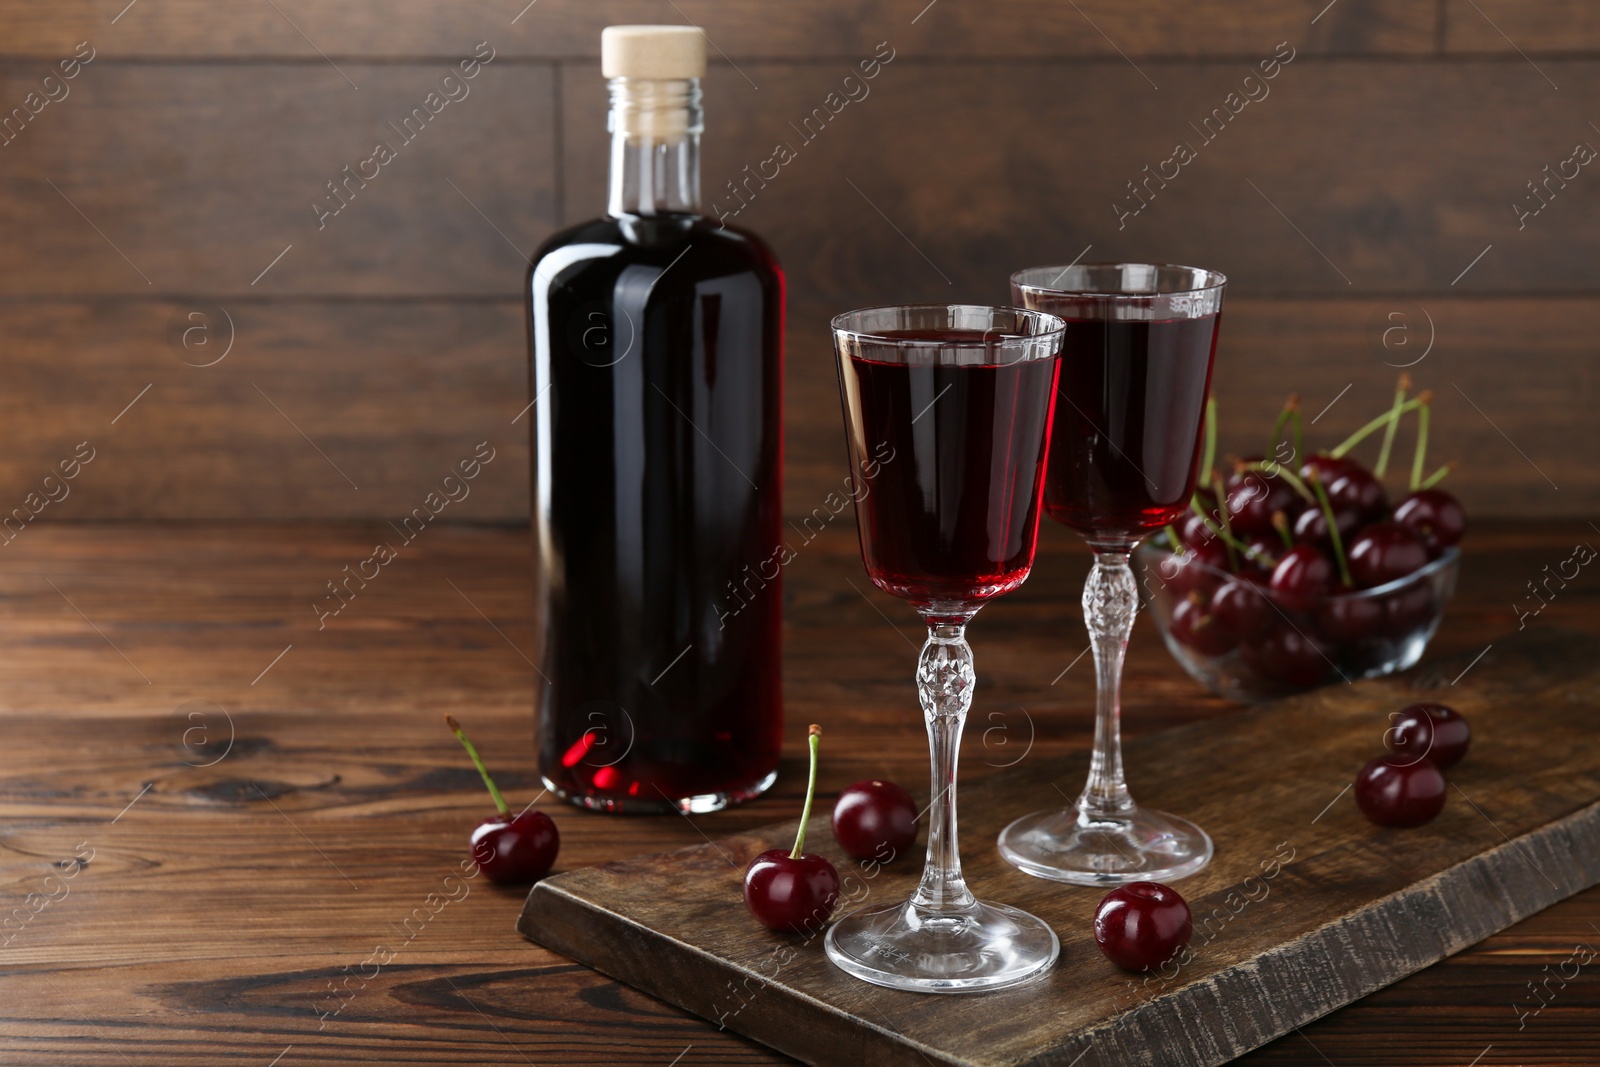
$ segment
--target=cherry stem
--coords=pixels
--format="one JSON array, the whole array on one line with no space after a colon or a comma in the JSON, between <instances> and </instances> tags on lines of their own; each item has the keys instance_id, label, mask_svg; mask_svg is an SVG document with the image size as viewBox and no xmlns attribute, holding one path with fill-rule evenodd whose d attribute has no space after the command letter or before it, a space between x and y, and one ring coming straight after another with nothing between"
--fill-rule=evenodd
<instances>
[{"instance_id":1,"label":"cherry stem","mask_svg":"<svg viewBox=\"0 0 1600 1067\"><path fill-rule=\"evenodd\" d=\"M1347 438L1337 446L1325 453L1333 458L1341 458L1368 436L1389 424L1392 419L1399 417L1420 406L1420 397L1406 402L1397 409L1392 409L1375 418Z\"/></svg>"},{"instance_id":2,"label":"cherry stem","mask_svg":"<svg viewBox=\"0 0 1600 1067\"><path fill-rule=\"evenodd\" d=\"M1394 399L1377 461L1374 468L1375 475L1380 479L1385 475L1388 462L1399 423L1399 410L1405 402L1406 396L1411 384L1411 379L1407 373L1403 372L1399 377Z\"/></svg>"},{"instance_id":3,"label":"cherry stem","mask_svg":"<svg viewBox=\"0 0 1600 1067\"><path fill-rule=\"evenodd\" d=\"M1425 404L1420 407L1417 436L1410 480L1410 490L1415 493L1421 486L1425 457L1427 449L1430 421L1431 405Z\"/></svg>"},{"instance_id":4,"label":"cherry stem","mask_svg":"<svg viewBox=\"0 0 1600 1067\"><path fill-rule=\"evenodd\" d=\"M1308 473L1308 480L1314 490L1328 529L1330 540L1342 582L1348 587L1353 585L1340 533L1330 501L1314 469Z\"/></svg>"},{"instance_id":5,"label":"cherry stem","mask_svg":"<svg viewBox=\"0 0 1600 1067\"><path fill-rule=\"evenodd\" d=\"M1274 570L1280 560L1259 548L1241 544L1240 550L1245 556L1269 571Z\"/></svg>"},{"instance_id":6,"label":"cherry stem","mask_svg":"<svg viewBox=\"0 0 1600 1067\"><path fill-rule=\"evenodd\" d=\"M1444 465L1422 482L1419 489L1432 489L1440 483L1455 468L1456 464L1452 461Z\"/></svg>"},{"instance_id":7,"label":"cherry stem","mask_svg":"<svg viewBox=\"0 0 1600 1067\"><path fill-rule=\"evenodd\" d=\"M1208 394L1204 415L1204 438L1203 455L1200 471L1200 480L1204 483L1209 483L1212 477L1217 441L1217 407L1214 395Z\"/></svg>"},{"instance_id":8,"label":"cherry stem","mask_svg":"<svg viewBox=\"0 0 1600 1067\"><path fill-rule=\"evenodd\" d=\"M1217 510L1221 518L1221 529L1230 536L1222 539L1228 560L1230 572L1237 573L1238 565L1234 547L1230 541L1231 535L1231 525L1222 480L1213 472L1211 476L1211 486L1217 502ZM1197 497L1191 497L1190 509L1203 520L1209 530L1216 534L1219 526L1206 514Z\"/></svg>"},{"instance_id":9,"label":"cherry stem","mask_svg":"<svg viewBox=\"0 0 1600 1067\"><path fill-rule=\"evenodd\" d=\"M817 777L819 745L822 727L813 723L809 728L808 741L810 753L810 766L807 792L794 846L789 857L796 860L802 857L808 821L811 815Z\"/></svg>"},{"instance_id":10,"label":"cherry stem","mask_svg":"<svg viewBox=\"0 0 1600 1067\"><path fill-rule=\"evenodd\" d=\"M1179 551L1181 546L1180 540L1173 526L1169 523L1163 528L1169 544L1174 552Z\"/></svg>"},{"instance_id":11,"label":"cherry stem","mask_svg":"<svg viewBox=\"0 0 1600 1067\"><path fill-rule=\"evenodd\" d=\"M1191 501L1191 507L1195 514L1199 515L1210 531L1223 542L1229 556L1231 570L1237 573L1237 564L1236 551L1270 568L1276 566L1277 561L1267 553L1238 541L1231 531L1231 527L1219 524L1204 512L1197 502ZM1228 522L1225 506L1222 510L1224 524Z\"/></svg>"},{"instance_id":12,"label":"cherry stem","mask_svg":"<svg viewBox=\"0 0 1600 1067\"><path fill-rule=\"evenodd\" d=\"M1287 518L1283 511L1273 512L1271 521L1274 529L1278 532L1286 549L1292 549L1294 545Z\"/></svg>"},{"instance_id":13,"label":"cherry stem","mask_svg":"<svg viewBox=\"0 0 1600 1067\"><path fill-rule=\"evenodd\" d=\"M459 742L463 745L491 795L501 816L510 815L509 808L476 749L452 715L445 715L445 722Z\"/></svg>"},{"instance_id":14,"label":"cherry stem","mask_svg":"<svg viewBox=\"0 0 1600 1067\"><path fill-rule=\"evenodd\" d=\"M1299 461L1304 454L1303 433L1303 416L1297 404L1292 416L1294 447L1294 461Z\"/></svg>"},{"instance_id":15,"label":"cherry stem","mask_svg":"<svg viewBox=\"0 0 1600 1067\"><path fill-rule=\"evenodd\" d=\"M1266 450L1267 454L1275 454L1284 429L1292 417L1297 416L1300 400L1298 394L1291 394L1276 419L1269 444Z\"/></svg>"},{"instance_id":16,"label":"cherry stem","mask_svg":"<svg viewBox=\"0 0 1600 1067\"><path fill-rule=\"evenodd\" d=\"M1281 477L1303 500L1313 503L1315 499L1303 480L1285 467L1273 460L1264 460L1242 465L1240 471L1258 471L1273 477Z\"/></svg>"}]
</instances>

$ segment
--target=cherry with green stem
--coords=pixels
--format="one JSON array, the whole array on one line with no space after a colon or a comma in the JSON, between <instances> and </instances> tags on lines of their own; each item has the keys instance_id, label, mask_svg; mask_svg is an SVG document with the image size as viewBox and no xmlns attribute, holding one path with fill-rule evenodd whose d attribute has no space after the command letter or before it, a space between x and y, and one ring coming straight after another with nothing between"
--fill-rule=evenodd
<instances>
[{"instance_id":1,"label":"cherry with green stem","mask_svg":"<svg viewBox=\"0 0 1600 1067\"><path fill-rule=\"evenodd\" d=\"M1234 534L1247 537L1272 534L1271 521L1274 512L1281 511L1297 514L1303 507L1301 492L1303 484L1280 464L1270 460L1251 459L1235 461L1233 476L1229 484L1227 502Z\"/></svg>"},{"instance_id":2,"label":"cherry with green stem","mask_svg":"<svg viewBox=\"0 0 1600 1067\"><path fill-rule=\"evenodd\" d=\"M1308 503L1314 503L1314 498L1302 478L1274 460L1265 459L1241 464L1236 468L1242 472L1258 471L1271 477L1283 479L1301 499Z\"/></svg>"},{"instance_id":3,"label":"cherry with green stem","mask_svg":"<svg viewBox=\"0 0 1600 1067\"><path fill-rule=\"evenodd\" d=\"M559 834L552 820L545 813L526 809L514 817L476 749L453 716L445 715L446 725L466 750L495 803L497 814L481 823L473 832L470 839L472 856L482 871L497 884L524 884L536 881L549 871L559 851Z\"/></svg>"},{"instance_id":4,"label":"cherry with green stem","mask_svg":"<svg viewBox=\"0 0 1600 1067\"><path fill-rule=\"evenodd\" d=\"M1204 512L1198 503L1191 501L1191 507L1227 550L1230 564L1230 569L1237 573L1238 565L1236 553L1244 556L1264 568L1269 570L1276 565L1277 559L1256 547L1239 540L1232 532L1228 525L1228 514L1224 506L1221 513L1224 515L1223 524L1219 524Z\"/></svg>"},{"instance_id":5,"label":"cherry with green stem","mask_svg":"<svg viewBox=\"0 0 1600 1067\"><path fill-rule=\"evenodd\" d=\"M770 929L810 936L821 931L828 921L839 897L840 881L834 865L822 856L804 851L807 827L814 799L821 727L813 723L809 728L810 770L804 807L793 848L765 850L753 860L746 872L743 892L747 908L756 919Z\"/></svg>"},{"instance_id":6,"label":"cherry with green stem","mask_svg":"<svg viewBox=\"0 0 1600 1067\"><path fill-rule=\"evenodd\" d=\"M1459 542L1464 533L1466 524L1464 510L1452 495L1435 487L1454 466L1448 463L1431 477L1424 480L1423 475L1430 423L1431 405L1424 403L1419 410L1418 433L1410 480L1411 493L1396 506L1393 518L1396 523L1407 528L1421 540L1430 557L1437 558L1447 549Z\"/></svg>"},{"instance_id":7,"label":"cherry with green stem","mask_svg":"<svg viewBox=\"0 0 1600 1067\"><path fill-rule=\"evenodd\" d=\"M1348 588L1353 585L1343 544L1343 539L1330 501L1315 471L1311 471L1307 479L1317 498L1318 503L1327 524L1329 539L1341 581Z\"/></svg>"}]
</instances>

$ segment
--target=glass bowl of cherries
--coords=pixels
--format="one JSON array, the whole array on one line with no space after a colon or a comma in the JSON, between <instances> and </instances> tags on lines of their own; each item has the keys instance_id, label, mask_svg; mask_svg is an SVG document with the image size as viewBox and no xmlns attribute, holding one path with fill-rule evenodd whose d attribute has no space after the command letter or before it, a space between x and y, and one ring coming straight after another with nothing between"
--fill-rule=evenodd
<instances>
[{"instance_id":1,"label":"glass bowl of cherries","mask_svg":"<svg viewBox=\"0 0 1600 1067\"><path fill-rule=\"evenodd\" d=\"M1402 375L1392 406L1331 450L1305 453L1298 400L1292 396L1277 421L1267 455L1237 460L1226 477L1214 469L1216 423L1214 402L1208 403L1201 477L1188 515L1141 544L1134 560L1149 606L1169 650L1189 674L1220 696L1249 703L1339 682L1385 675L1414 666L1431 640L1456 585L1465 517L1459 502L1438 486L1454 464L1424 474L1431 392L1408 398L1410 380ZM1416 415L1415 443L1407 493L1392 504L1384 480L1401 424ZM1371 469L1349 454L1358 444L1381 433L1380 452Z\"/></svg>"}]
</instances>

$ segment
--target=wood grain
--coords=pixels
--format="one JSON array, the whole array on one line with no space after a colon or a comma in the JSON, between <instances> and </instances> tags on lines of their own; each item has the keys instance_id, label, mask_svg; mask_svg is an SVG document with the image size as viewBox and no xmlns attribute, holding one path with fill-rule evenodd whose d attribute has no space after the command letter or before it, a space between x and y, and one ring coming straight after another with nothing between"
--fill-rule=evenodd
<instances>
[{"instance_id":1,"label":"wood grain","mask_svg":"<svg viewBox=\"0 0 1600 1067\"><path fill-rule=\"evenodd\" d=\"M984 997L943 998L868 987L830 964L819 937L776 937L758 926L729 922L727 900L738 899L744 867L776 842L794 839L794 821L682 850L583 869L542 881L529 896L518 929L541 944L815 1065L849 1059L884 1064L1172 1064L1214 1067L1453 953L1600 880L1600 750L1592 742L1592 719L1600 709L1600 641L1560 630L1510 642L1481 661L1443 661L1412 679L1361 682L1266 705L1228 720L1170 731L1127 746L1129 773L1142 776L1145 803L1192 818L1214 836L1218 854L1179 887L1197 918L1192 961L1140 983L1106 963L1094 946L1090 920L1103 891L1054 884L1014 871L990 844L1012 819L1042 803L1058 808L1087 773L1087 756L1029 763L963 791L964 876L979 899L1005 902L1044 919L1063 940L1058 964L1036 983ZM1401 834L1371 826L1345 797L1343 785L1380 744L1389 710L1444 695L1474 724L1476 750L1450 773L1453 804L1425 830ZM825 812L808 825L807 846L840 868L848 909L889 905L916 890L917 863L894 864L862 874L832 842ZM1284 736L1316 737L1316 743L1289 752L1273 742ZM1455 688L1449 679L1476 667L1470 682Z\"/></svg>"},{"instance_id":2,"label":"wood grain","mask_svg":"<svg viewBox=\"0 0 1600 1067\"><path fill-rule=\"evenodd\" d=\"M1444 51L1461 54L1510 53L1525 65L1529 62L1514 50L1537 55L1565 55L1593 53L1600 44L1600 13L1591 5L1573 0L1549 0L1536 4L1517 3L1512 0L1446 0ZM1537 77L1536 71L1528 70L1530 76Z\"/></svg>"},{"instance_id":3,"label":"wood grain","mask_svg":"<svg viewBox=\"0 0 1600 1067\"><path fill-rule=\"evenodd\" d=\"M516 293L527 256L554 220L553 74L547 67L490 63L471 82L455 81L450 103L439 88L452 68L446 63L340 64L343 74L329 66L223 64L122 66L96 62L82 68L64 99L44 107L0 152L0 223L11 238L0 262L0 290L10 295L227 293L464 296ZM33 63L0 64L0 100L21 104L43 73ZM388 163L369 164L380 141L395 153ZM417 108L432 117L404 125ZM329 182L340 182L342 201L329 191ZM471 56L469 42L453 57Z\"/></svg>"},{"instance_id":4,"label":"wood grain","mask_svg":"<svg viewBox=\"0 0 1600 1067\"><path fill-rule=\"evenodd\" d=\"M785 142L797 156L763 187L752 180L745 210L734 218L768 237L793 275L797 305L814 296L853 306L921 298L999 299L1012 268L1070 260L1089 246L1093 259L1201 263L1227 273L1238 296L1418 296L1423 294L1585 292L1590 251L1600 242L1600 215L1586 209L1581 176L1521 228L1511 204L1594 130L1525 65L1480 61L1420 64L1295 58L1208 143L1197 130L1250 71L1240 63L1140 62L1159 92L1128 64L1019 65L1000 77L954 60L934 67L894 62L883 68L864 99L848 105L808 142L799 126L840 82L842 68L752 63L742 68L760 87L760 108L738 73L718 70L709 75L703 182L708 212L740 208L727 183L744 182ZM604 84L591 69L563 72L567 220L587 217L604 206ZM1554 59L1544 66L1575 100L1600 90L1600 64ZM1141 204L1126 187L1172 157L1179 141L1196 152L1164 189L1152 178L1147 207L1123 219ZM1270 58L1278 38L1261 37L1257 58ZM1455 282L1488 244L1496 247Z\"/></svg>"},{"instance_id":5,"label":"wood grain","mask_svg":"<svg viewBox=\"0 0 1600 1067\"><path fill-rule=\"evenodd\" d=\"M822 323L841 308L909 299L1005 300L1004 278L1015 266L1076 256L1180 259L1223 268L1233 280L1219 366L1229 449L1246 451L1283 392L1328 400L1353 385L1328 418L1373 410L1406 352L1382 348L1398 313L1414 325L1435 312L1436 349L1413 373L1440 394L1437 452L1469 458L1455 484L1476 515L1588 515L1600 493L1582 463L1600 444L1594 423L1592 254L1600 235L1580 179L1519 229L1512 202L1588 125L1564 103L1600 87L1600 66L1586 58L1538 59L1567 95L1558 97L1519 56L1426 63L1360 56L1408 49L1435 5L1339 2L1312 26L1312 9L1078 6L1130 56L1126 62L1069 6L1022 15L941 2L925 12L885 1L846 15L830 5L719 5L702 13L737 66L718 65L708 82L707 201L730 206L726 183L766 158L880 40L891 39L897 58L739 215L776 245L792 285L788 508L803 513L835 485L839 458L834 376ZM106 23L105 50L1 154L0 335L26 340L5 350L14 438L0 466L0 493L20 500L69 436L113 416L148 383L153 391L121 423L116 483L60 509L77 518L390 517L468 426L500 422L494 396L520 394L525 344L514 306L525 257L555 225L599 211L604 182L604 88L589 57L601 22L649 15L643 6L541 2L519 20L487 3L436 10L406 2L380 20L359 4L279 6L333 58L326 63L272 7L138 3L111 27L111 3L0 8L15 48L0 65L0 100L22 100L79 17ZM192 373L161 355L167 323L131 304L288 302L265 315L284 385L255 380L323 450L349 474L348 483L283 420L270 426L247 380L223 384L244 347L215 372ZM490 36L499 57L323 229L310 203L441 78L446 60ZM1198 120L1286 35L1298 56L1148 207L1120 228L1111 203ZM507 521L525 514L525 490L510 480L463 509L469 517ZM1041 50L1027 63L996 63L1011 45Z\"/></svg>"},{"instance_id":6,"label":"wood grain","mask_svg":"<svg viewBox=\"0 0 1600 1067\"><path fill-rule=\"evenodd\" d=\"M39 526L2 549L0 611L10 654L0 658L0 911L17 907L85 840L96 858L0 952L0 1061L19 1064L209 1064L229 1060L287 1065L347 1062L524 1064L567 1063L750 1064L784 1062L770 1052L526 943L511 929L523 895L478 884L409 937L395 932L465 854L464 834L488 809L479 782L437 719L448 710L466 723L513 801L537 796L531 735L532 688L529 559L526 532L465 527L431 528L322 632L307 605L341 566L368 553L381 524L59 524ZM925 741L910 686L912 619L866 583L849 525L837 525L805 547L788 572L786 666L789 744L775 791L743 808L697 819L592 817L539 801L562 826L561 871L750 830L794 815L803 783L804 724L822 720L831 733L819 787L825 796L872 773L917 785L926 774ZM1244 1064L1361 1067L1460 1067L1495 1045L1484 1061L1578 1067L1600 1058L1600 990L1587 969L1521 1030L1512 1007L1580 941L1599 946L1600 891L1587 892L1245 1057ZM1047 526L1033 577L982 615L972 632L984 679L962 766L972 784L1026 753L1018 767L1086 748L1093 680L1078 656L1084 641L1076 604L1088 557L1066 532ZM1511 606L1529 580L1594 534L1585 523L1479 527L1471 535L1460 589L1422 669L1448 655L1474 656L1517 621ZM1176 669L1145 619L1130 647L1125 726L1132 737L1229 713ZM1586 572L1528 625L1595 627L1600 591ZM319 1030L329 984L357 972L377 943L405 949ZM226 720L210 711L210 733L184 741L193 700L216 703L233 718L235 746L219 764L199 740L226 738Z\"/></svg>"},{"instance_id":7,"label":"wood grain","mask_svg":"<svg viewBox=\"0 0 1600 1067\"><path fill-rule=\"evenodd\" d=\"M145 300L0 302L0 334L15 341L8 353L10 387L0 405L14 442L0 458L0 498L16 506L77 442L88 439L112 456L43 519L403 516L478 441L491 440L502 458L459 507L462 518L519 522L527 510L526 422L511 423L526 401L525 338L520 306L513 301L279 300L223 296ZM1600 302L1583 298L1260 300L1230 297L1217 362L1223 452L1258 453L1278 407L1291 389L1304 397L1310 445L1328 447L1386 405L1400 364L1438 395L1430 456L1462 463L1451 484L1474 516L1586 514L1600 504L1600 486L1586 476L1588 456L1600 450L1600 430L1585 413L1600 402L1600 383L1588 354L1600 321ZM834 360L823 323L844 305L812 305L791 313L787 405L787 510L806 515L840 484L843 459ZM1505 351L1534 350L1549 372L1532 374ZM203 315L187 349L170 324L188 329L196 312ZM1401 440L1398 488L1410 460L1410 430ZM198 366L224 351L230 317L236 346L214 366Z\"/></svg>"},{"instance_id":8,"label":"wood grain","mask_svg":"<svg viewBox=\"0 0 1600 1067\"><path fill-rule=\"evenodd\" d=\"M1117 57L1122 54L1236 55L1253 50L1260 34L1309 39L1310 48L1331 54L1424 54L1435 48L1436 5L1405 0L1345 0L1313 23L1323 5L1312 0L1184 3L1164 0L1133 9L1109 0L1082 0L1076 7L1005 0L980 7L923 0L875 0L847 6L813 1L776 5L754 0L678 0L676 12L653 0L470 0L444 5L408 0L386 3L379 18L368 3L277 0L278 13L266 5L218 5L199 0L170 0L135 8L113 22L128 0L63 0L44 10L14 4L0 10L0 37L6 53L52 58L86 36L119 58L242 57L321 62L315 49L337 58L441 56L457 43L489 39L509 56L529 58L598 58L600 30L615 23L692 22L705 27L725 57L802 59L849 54L844 41L891 39L925 57Z\"/></svg>"},{"instance_id":9,"label":"wood grain","mask_svg":"<svg viewBox=\"0 0 1600 1067\"><path fill-rule=\"evenodd\" d=\"M11 386L0 398L0 414L14 442L0 458L0 498L8 515L84 439L101 452L63 500L44 509L39 521L127 516L142 518L381 517L397 520L409 514L485 440L497 457L443 513L452 519L507 519L527 515L527 422L512 423L527 402L523 315L511 302L274 301L223 296L220 302L197 297L109 302L48 301L0 303L0 331L11 343L7 356Z\"/></svg>"}]
</instances>

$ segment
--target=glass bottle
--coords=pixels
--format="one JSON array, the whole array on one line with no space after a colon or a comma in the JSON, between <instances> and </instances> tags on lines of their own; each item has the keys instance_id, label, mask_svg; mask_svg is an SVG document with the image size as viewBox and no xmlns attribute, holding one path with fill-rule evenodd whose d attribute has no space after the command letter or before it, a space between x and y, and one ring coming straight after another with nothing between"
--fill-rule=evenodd
<instances>
[{"instance_id":1,"label":"glass bottle","mask_svg":"<svg viewBox=\"0 0 1600 1067\"><path fill-rule=\"evenodd\" d=\"M757 236L704 218L700 211L699 152L705 37L692 27L610 27L603 34L603 71L610 84L611 163L607 214L552 236L534 257L527 280L531 375L532 510L540 677L535 678L540 770L547 788L581 807L613 812L708 811L757 795L774 781L781 739L781 569L792 555L782 539L781 414L784 278L775 258Z\"/></svg>"}]
</instances>

